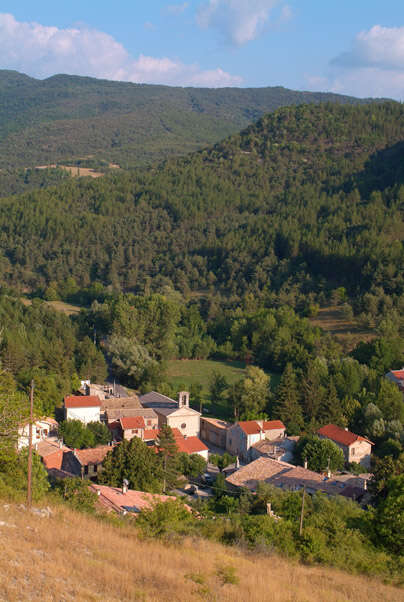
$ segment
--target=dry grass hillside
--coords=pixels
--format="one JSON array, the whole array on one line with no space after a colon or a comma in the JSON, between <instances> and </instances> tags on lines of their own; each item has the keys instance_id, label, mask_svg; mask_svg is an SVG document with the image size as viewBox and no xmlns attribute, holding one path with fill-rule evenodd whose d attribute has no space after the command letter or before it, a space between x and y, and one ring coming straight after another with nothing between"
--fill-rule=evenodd
<instances>
[{"instance_id":1,"label":"dry grass hillside","mask_svg":"<svg viewBox=\"0 0 404 602\"><path fill-rule=\"evenodd\" d=\"M404 592L368 578L353 576L329 569L304 567L273 556L254 556L208 542L188 540L169 545L154 541L141 541L136 538L133 528L120 528L62 507L55 508L51 518L41 518L11 506L7 509L1 502L0 507L0 600L115 601L121 600L176 601L186 602L193 600L239 601L338 602L348 600L358 602L399 602L404 600Z\"/></svg>"}]
</instances>

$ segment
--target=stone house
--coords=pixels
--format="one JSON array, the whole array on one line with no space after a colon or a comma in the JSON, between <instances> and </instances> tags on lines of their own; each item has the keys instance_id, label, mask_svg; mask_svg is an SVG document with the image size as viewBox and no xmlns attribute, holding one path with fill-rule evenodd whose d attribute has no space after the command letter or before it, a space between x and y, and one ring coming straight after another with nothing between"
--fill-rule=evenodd
<instances>
[{"instance_id":1,"label":"stone house","mask_svg":"<svg viewBox=\"0 0 404 602\"><path fill-rule=\"evenodd\" d=\"M226 438L227 430L231 425L225 421L217 419L204 417L201 416L200 421L200 435L203 440L217 447L225 449L226 447Z\"/></svg>"},{"instance_id":2,"label":"stone house","mask_svg":"<svg viewBox=\"0 0 404 602\"><path fill-rule=\"evenodd\" d=\"M61 470L69 473L77 477L88 479L96 479L102 470L102 463L106 455L114 448L110 445L104 445L96 448L80 449L76 449L64 452L62 461Z\"/></svg>"},{"instance_id":3,"label":"stone house","mask_svg":"<svg viewBox=\"0 0 404 602\"><path fill-rule=\"evenodd\" d=\"M262 440L274 440L285 436L285 427L281 421L270 421L256 420L254 421L241 421L236 423L227 429L226 438L226 450L233 455L235 455L246 461L250 461L250 448Z\"/></svg>"},{"instance_id":4,"label":"stone house","mask_svg":"<svg viewBox=\"0 0 404 602\"><path fill-rule=\"evenodd\" d=\"M333 424L328 424L317 431L318 436L323 439L328 439L334 442L343 452L346 463L360 463L368 469L370 465L371 455L372 442L366 438L351 432L347 429L342 428Z\"/></svg>"},{"instance_id":5,"label":"stone house","mask_svg":"<svg viewBox=\"0 0 404 602\"><path fill-rule=\"evenodd\" d=\"M329 496L340 495L353 499L364 496L366 492L366 486L360 485L357 478L351 475L348 480L340 481L337 477L327 476L307 469L300 466L295 466L289 463L275 460L267 457L262 457L244 466L226 478L226 482L231 489L247 488L251 491L256 491L260 481L287 491L297 491L303 488L310 494L321 492Z\"/></svg>"},{"instance_id":6,"label":"stone house","mask_svg":"<svg viewBox=\"0 0 404 602\"><path fill-rule=\"evenodd\" d=\"M136 416L132 417L124 417L120 418L121 435L123 439L129 440L136 436L143 439L144 432L146 428L145 421L143 416Z\"/></svg>"},{"instance_id":7,"label":"stone house","mask_svg":"<svg viewBox=\"0 0 404 602\"><path fill-rule=\"evenodd\" d=\"M260 457L268 457L279 461L288 462L293 461L296 443L299 437L282 437L274 440L264 439L251 446L249 456L252 461Z\"/></svg>"}]
</instances>

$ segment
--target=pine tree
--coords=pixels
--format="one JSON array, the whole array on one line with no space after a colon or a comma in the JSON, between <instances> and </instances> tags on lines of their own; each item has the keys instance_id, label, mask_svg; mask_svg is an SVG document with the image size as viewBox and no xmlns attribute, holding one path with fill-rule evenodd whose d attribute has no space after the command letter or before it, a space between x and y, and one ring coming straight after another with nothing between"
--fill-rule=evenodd
<instances>
[{"instance_id":1,"label":"pine tree","mask_svg":"<svg viewBox=\"0 0 404 602\"><path fill-rule=\"evenodd\" d=\"M288 362L281 378L277 391L277 397L275 409L276 417L281 419L285 424L288 434L295 435L299 435L304 426L302 410L299 401L296 379L296 375L291 364Z\"/></svg>"},{"instance_id":2,"label":"pine tree","mask_svg":"<svg viewBox=\"0 0 404 602\"><path fill-rule=\"evenodd\" d=\"M177 482L179 472L178 469L178 463L177 459L178 453L178 449L172 429L168 425L164 425L160 430L157 442L157 446L159 451L159 456L162 462L163 478L163 492L166 493L166 491L175 487Z\"/></svg>"},{"instance_id":3,"label":"pine tree","mask_svg":"<svg viewBox=\"0 0 404 602\"><path fill-rule=\"evenodd\" d=\"M306 377L303 380L302 386L303 394L303 407L306 419L311 424L315 423L318 419L321 406L323 404L326 391L325 387L321 384L321 374L319 369L315 362L310 362L308 366Z\"/></svg>"},{"instance_id":4,"label":"pine tree","mask_svg":"<svg viewBox=\"0 0 404 602\"><path fill-rule=\"evenodd\" d=\"M328 388L319 412L320 418L323 424L330 423L340 426L346 426L346 420L343 414L342 405L338 397L333 377L330 376Z\"/></svg>"}]
</instances>

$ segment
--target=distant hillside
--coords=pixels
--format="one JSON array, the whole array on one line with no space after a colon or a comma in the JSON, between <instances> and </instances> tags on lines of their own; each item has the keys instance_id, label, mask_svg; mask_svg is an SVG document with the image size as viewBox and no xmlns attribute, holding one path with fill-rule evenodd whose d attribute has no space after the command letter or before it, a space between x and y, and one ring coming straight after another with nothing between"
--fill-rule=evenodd
<instances>
[{"instance_id":1,"label":"distant hillside","mask_svg":"<svg viewBox=\"0 0 404 602\"><path fill-rule=\"evenodd\" d=\"M117 171L97 180L66 181L59 186L0 201L0 277L10 285L34 289L53 281L62 283L71 275L81 287L95 281L136 292L174 288L186 294L195 291L210 297L216 294L236 300L248 293L255 295L279 295L279 299L298 307L317 297L319 301L334 288L344 286L357 304L363 294L373 287L378 297L383 293L397 299L404 289L403 262L404 220L403 216L404 182L403 154L404 130L404 107L397 102L359 106L327 104L282 108L213 148L184 158L169 159L157 168L128 173Z\"/></svg>"},{"instance_id":2,"label":"distant hillside","mask_svg":"<svg viewBox=\"0 0 404 602\"><path fill-rule=\"evenodd\" d=\"M123 600L136 600L148 602L200 601L245 602L304 602L308 600L312 602L336 602L353 601L358 602L401 601L403 594L401 589L383 584L378 580L363 576L350 575L330 568L305 566L275 555L253 554L207 541L182 537L171 541L139 540L133 527L121 518L116 526L70 510L64 506L54 507L51 518L42 518L17 509L14 505L4 506L5 500L0 500L0 577L1 599L5 601L23 600L40 601L60 600L84 602L90 600L116 602Z\"/></svg>"},{"instance_id":3,"label":"distant hillside","mask_svg":"<svg viewBox=\"0 0 404 602\"><path fill-rule=\"evenodd\" d=\"M58 75L42 81L11 71L0 71L0 168L27 167L92 156L97 160L116 163L126 168L154 162L173 155L184 154L212 144L241 129L264 114L285 105L331 101L341 103L358 103L369 102L335 94L298 92L279 87L250 89L230 88L218 89L184 88L116 82L76 76Z\"/></svg>"}]
</instances>

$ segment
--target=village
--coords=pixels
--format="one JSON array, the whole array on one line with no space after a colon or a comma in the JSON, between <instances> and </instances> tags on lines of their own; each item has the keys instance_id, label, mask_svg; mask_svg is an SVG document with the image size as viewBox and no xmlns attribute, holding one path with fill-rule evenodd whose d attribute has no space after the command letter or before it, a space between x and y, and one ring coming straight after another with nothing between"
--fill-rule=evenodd
<instances>
[{"instance_id":1,"label":"village","mask_svg":"<svg viewBox=\"0 0 404 602\"><path fill-rule=\"evenodd\" d=\"M360 468L353 473L348 470L332 471L329 464L326 471L317 472L309 468L307 458L302 465L297 465L295 453L300 436L289 436L281 420L256 420L238 421L233 424L216 418L204 416L190 406L190 393L182 390L176 400L155 391L140 395L127 392L125 388L115 383L94 384L88 380L81 382L81 387L74 394L66 396L60 409L61 424L78 420L84 427L96 424L106 426L110 435L108 443L90 447L75 448L67 446L62 436L59 422L53 418L46 417L35 421L32 427L32 449L41 459L51 482L77 478L87 481L89 489L96 493L98 506L109 512L135 516L145 508L152 508L154 503L181 497L185 502L215 496L215 482L220 471L224 476L226 489L230 494L248 490L254 494L261 482L286 491L303 491L311 495L320 492L328 496L339 496L356 501L364 506L371 501L367 485L372 476L370 472L373 441L333 424L324 425L316 433L317 439L330 441L342 451L346 469L354 462ZM198 456L203 460L199 465L204 467L198 476L183 479L178 487L161 495L130 489L125 478L116 488L99 482L106 456L123 442L137 438L158 453L161 431L168 428L173 437L177 452L192 457ZM29 446L29 422L20 427L18 434L18 449ZM400 371L386 375L390 380L395 379L401 390ZM229 459L219 470L218 463L210 460L221 456Z\"/></svg>"}]
</instances>

